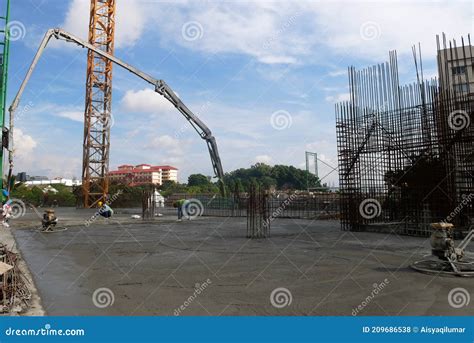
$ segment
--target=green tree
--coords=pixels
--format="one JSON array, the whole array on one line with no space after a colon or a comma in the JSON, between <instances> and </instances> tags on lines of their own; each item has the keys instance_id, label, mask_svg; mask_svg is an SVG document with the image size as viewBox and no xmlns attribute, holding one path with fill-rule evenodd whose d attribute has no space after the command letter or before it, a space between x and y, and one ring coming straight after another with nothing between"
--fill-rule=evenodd
<instances>
[{"instance_id":1,"label":"green tree","mask_svg":"<svg viewBox=\"0 0 474 343\"><path fill-rule=\"evenodd\" d=\"M202 174L191 174L188 178L188 186L206 186L210 184L208 177Z\"/></svg>"},{"instance_id":2,"label":"green tree","mask_svg":"<svg viewBox=\"0 0 474 343\"><path fill-rule=\"evenodd\" d=\"M235 183L238 179L244 189L248 189L251 181L253 179L265 188L275 187L280 190L305 190L308 186L312 188L321 187L320 180L314 175L304 170L292 166L278 165L272 166L262 163L258 163L248 168L240 168L225 175L225 181L227 185L232 185L231 189L235 188Z\"/></svg>"}]
</instances>

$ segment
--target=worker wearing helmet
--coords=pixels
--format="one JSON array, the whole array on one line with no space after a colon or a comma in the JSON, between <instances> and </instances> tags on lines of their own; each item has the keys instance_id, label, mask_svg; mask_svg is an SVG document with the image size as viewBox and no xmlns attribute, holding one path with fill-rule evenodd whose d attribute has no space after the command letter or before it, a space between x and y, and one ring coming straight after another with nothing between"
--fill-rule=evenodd
<instances>
[{"instance_id":1,"label":"worker wearing helmet","mask_svg":"<svg viewBox=\"0 0 474 343\"><path fill-rule=\"evenodd\" d=\"M99 214L105 218L109 218L112 217L113 213L113 211L110 206L105 203L105 204L101 201L98 202L99 210Z\"/></svg>"}]
</instances>

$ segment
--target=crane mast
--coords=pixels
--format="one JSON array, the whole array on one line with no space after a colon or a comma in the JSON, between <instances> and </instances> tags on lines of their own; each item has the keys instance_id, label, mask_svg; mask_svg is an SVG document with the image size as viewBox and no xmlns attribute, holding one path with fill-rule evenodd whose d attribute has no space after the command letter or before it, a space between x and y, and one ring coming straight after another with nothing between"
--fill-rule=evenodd
<instances>
[{"instance_id":1,"label":"crane mast","mask_svg":"<svg viewBox=\"0 0 474 343\"><path fill-rule=\"evenodd\" d=\"M97 202L105 199L108 192L108 180L110 137L112 90L112 62L92 50L88 50L84 123L82 182L83 205L85 208L94 207ZM114 46L115 12L115 0L91 0L89 32L88 41L96 48L113 56Z\"/></svg>"}]
</instances>

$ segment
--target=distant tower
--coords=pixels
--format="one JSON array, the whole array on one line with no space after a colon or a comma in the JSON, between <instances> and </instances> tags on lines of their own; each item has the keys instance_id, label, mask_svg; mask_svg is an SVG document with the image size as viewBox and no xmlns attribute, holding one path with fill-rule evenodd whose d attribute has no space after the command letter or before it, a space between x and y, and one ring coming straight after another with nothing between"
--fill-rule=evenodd
<instances>
[{"instance_id":1,"label":"distant tower","mask_svg":"<svg viewBox=\"0 0 474 343\"><path fill-rule=\"evenodd\" d=\"M306 151L305 154L306 167L307 175L307 188L308 192L310 188L309 185L309 181L308 179L309 173L313 173L317 178L318 176L318 174L317 153L311 152ZM311 163L311 159L313 160L314 168L312 171L310 167Z\"/></svg>"},{"instance_id":2,"label":"distant tower","mask_svg":"<svg viewBox=\"0 0 474 343\"><path fill-rule=\"evenodd\" d=\"M82 184L83 190L83 204L85 208L93 207L98 201L106 198L108 191L108 180L110 133L110 127L112 122L111 111L112 89L112 62L89 50L88 55L85 105L83 155ZM89 42L98 48L112 55L114 50L115 6L115 0L91 0L89 32Z\"/></svg>"}]
</instances>

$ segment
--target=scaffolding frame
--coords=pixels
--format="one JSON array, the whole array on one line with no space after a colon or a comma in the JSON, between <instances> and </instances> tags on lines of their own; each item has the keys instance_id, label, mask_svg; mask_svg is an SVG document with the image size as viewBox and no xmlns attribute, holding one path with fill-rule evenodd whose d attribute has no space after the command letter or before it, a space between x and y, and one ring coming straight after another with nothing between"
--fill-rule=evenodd
<instances>
[{"instance_id":1,"label":"scaffolding frame","mask_svg":"<svg viewBox=\"0 0 474 343\"><path fill-rule=\"evenodd\" d=\"M417 75L417 83L399 86L397 54L391 51L387 62L359 70L349 66L350 100L335 105L341 201L341 226L343 230L362 231L394 230L399 233L426 236L431 233L429 223L441 221L453 222L460 233L470 225L474 216L473 201L464 201L474 195L474 93L461 92L434 79L424 81L421 57L421 49L418 57L415 46L413 50ZM455 41L448 46L443 34L443 47L438 43L438 56L444 53L456 54L456 59L460 65L472 63L472 48L469 35L467 47L462 39L461 49L457 49Z\"/></svg>"}]
</instances>

